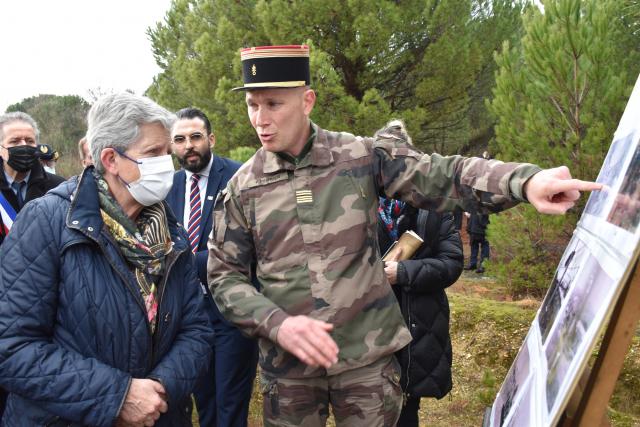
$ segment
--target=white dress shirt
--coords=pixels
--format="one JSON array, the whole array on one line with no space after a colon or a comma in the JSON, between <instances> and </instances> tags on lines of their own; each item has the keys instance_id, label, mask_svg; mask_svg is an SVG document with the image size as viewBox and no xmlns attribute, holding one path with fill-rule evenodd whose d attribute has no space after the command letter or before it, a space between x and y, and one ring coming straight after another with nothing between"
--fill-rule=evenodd
<instances>
[{"instance_id":1,"label":"white dress shirt","mask_svg":"<svg viewBox=\"0 0 640 427\"><path fill-rule=\"evenodd\" d=\"M208 165L204 169L197 173L200 177L198 184L200 193L201 209L203 215L208 180L213 161L213 154ZM185 170L186 174L185 191L185 200L183 218L183 226L187 229L190 215L190 200L191 182L191 178L194 173L187 170ZM204 224L204 218L201 223ZM202 224L201 229L204 227Z\"/></svg>"}]
</instances>

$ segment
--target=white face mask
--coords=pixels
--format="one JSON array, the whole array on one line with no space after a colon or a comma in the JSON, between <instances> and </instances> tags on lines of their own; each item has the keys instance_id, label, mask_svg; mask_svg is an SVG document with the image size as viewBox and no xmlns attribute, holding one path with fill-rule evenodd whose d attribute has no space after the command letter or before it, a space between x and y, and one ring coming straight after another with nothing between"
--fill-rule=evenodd
<instances>
[{"instance_id":1,"label":"white face mask","mask_svg":"<svg viewBox=\"0 0 640 427\"><path fill-rule=\"evenodd\" d=\"M174 167L171 155L166 155L155 157L142 158L137 160L132 159L123 153L119 153L124 157L137 163L140 174L140 178L133 182L128 183L120 178L126 185L132 197L139 203L144 206L149 206L164 200L171 189L173 184Z\"/></svg>"},{"instance_id":2,"label":"white face mask","mask_svg":"<svg viewBox=\"0 0 640 427\"><path fill-rule=\"evenodd\" d=\"M55 167L43 166L44 170L47 172L52 173L50 174L55 174Z\"/></svg>"}]
</instances>

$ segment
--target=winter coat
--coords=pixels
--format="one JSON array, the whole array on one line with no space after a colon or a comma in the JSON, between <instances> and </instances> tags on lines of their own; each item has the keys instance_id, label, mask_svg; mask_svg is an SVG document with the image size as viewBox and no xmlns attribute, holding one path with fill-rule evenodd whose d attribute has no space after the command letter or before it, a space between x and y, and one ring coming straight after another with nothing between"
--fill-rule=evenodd
<instances>
[{"instance_id":1,"label":"winter coat","mask_svg":"<svg viewBox=\"0 0 640 427\"><path fill-rule=\"evenodd\" d=\"M57 175L46 172L40 162L36 162L36 164L32 167L29 179L27 185L26 195L24 201L25 203L42 196L49 190L54 188L64 182L64 178ZM17 214L21 209L18 205L18 200L16 195L7 182L4 173L4 162L0 157L0 191L5 198L13 208ZM5 238L2 219L0 215L0 246Z\"/></svg>"},{"instance_id":2,"label":"winter coat","mask_svg":"<svg viewBox=\"0 0 640 427\"><path fill-rule=\"evenodd\" d=\"M486 230L489 223L489 215L475 212L471 212L467 222L467 231L470 235L477 236L477 238L483 239L486 234Z\"/></svg>"},{"instance_id":3,"label":"winter coat","mask_svg":"<svg viewBox=\"0 0 640 427\"><path fill-rule=\"evenodd\" d=\"M404 391L411 397L430 397L443 398L452 388L451 372L452 352L449 330L449 307L445 289L457 280L463 270L463 259L462 246L459 233L455 231L452 214L441 214L434 211L417 210L406 204L404 210L398 221L399 236L408 229L415 231L425 241L412 258L398 263L397 282L392 287L400 304L401 310L412 336L412 343L396 353L402 369L401 384ZM381 253L384 253L393 242L379 220L378 235Z\"/></svg>"},{"instance_id":4,"label":"winter coat","mask_svg":"<svg viewBox=\"0 0 640 427\"><path fill-rule=\"evenodd\" d=\"M167 256L165 273L159 287L158 321L154 340L151 335L146 312L137 282L103 222L99 210L96 182L89 167L80 179L75 177L25 206L0 250L0 314L0 385L10 392L2 426L112 426L119 413L133 378L151 378L159 381L167 392L169 411L156 422L156 426L190 426L191 391L202 368L207 366L210 353L211 327L201 305L201 292L186 235L167 208L170 234L175 247Z\"/></svg>"}]
</instances>

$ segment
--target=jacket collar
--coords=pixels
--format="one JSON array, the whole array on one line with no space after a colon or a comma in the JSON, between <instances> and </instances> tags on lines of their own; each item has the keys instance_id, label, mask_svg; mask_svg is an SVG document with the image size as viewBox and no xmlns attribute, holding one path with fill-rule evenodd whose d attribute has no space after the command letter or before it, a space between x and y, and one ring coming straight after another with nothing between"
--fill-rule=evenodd
<instances>
[{"instance_id":1,"label":"jacket collar","mask_svg":"<svg viewBox=\"0 0 640 427\"><path fill-rule=\"evenodd\" d=\"M38 162L31 168L28 183L28 185L31 186L36 183L38 183L46 178L46 174L41 164ZM10 189L4 174L4 160L0 157L0 189L5 190Z\"/></svg>"},{"instance_id":2,"label":"jacket collar","mask_svg":"<svg viewBox=\"0 0 640 427\"><path fill-rule=\"evenodd\" d=\"M72 229L76 229L94 240L98 241L104 224L100 212L97 183L93 173L94 167L91 166L84 169L80 177L74 178L79 180L75 189L69 196L71 203L66 219L66 226ZM165 203L165 208L171 239L174 243L174 250L181 252L187 249L187 244L186 239L179 230L176 219L171 210Z\"/></svg>"},{"instance_id":3,"label":"jacket collar","mask_svg":"<svg viewBox=\"0 0 640 427\"><path fill-rule=\"evenodd\" d=\"M264 173L274 173L286 170L292 170L303 167L312 166L318 166L322 167L327 166L333 163L333 156L329 147L326 132L313 123L311 125L315 131L316 135L310 151L297 165L283 159L275 153L261 149L263 160L263 169Z\"/></svg>"}]
</instances>

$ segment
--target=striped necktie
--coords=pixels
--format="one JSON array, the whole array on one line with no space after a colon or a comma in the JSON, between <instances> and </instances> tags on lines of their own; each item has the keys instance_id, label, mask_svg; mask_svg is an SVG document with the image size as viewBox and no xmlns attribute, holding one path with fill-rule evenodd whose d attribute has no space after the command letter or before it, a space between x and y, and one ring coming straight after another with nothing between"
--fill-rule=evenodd
<instances>
[{"instance_id":1,"label":"striped necktie","mask_svg":"<svg viewBox=\"0 0 640 427\"><path fill-rule=\"evenodd\" d=\"M188 226L187 230L192 252L196 253L200 237L201 215L201 205L200 192L198 184L200 177L198 174L193 174L191 178L190 197L190 212Z\"/></svg>"}]
</instances>

